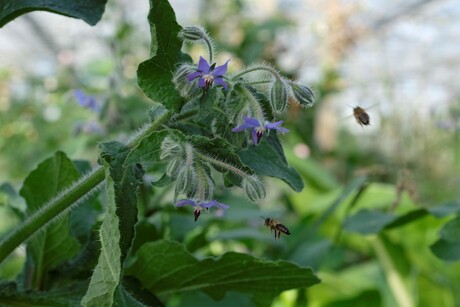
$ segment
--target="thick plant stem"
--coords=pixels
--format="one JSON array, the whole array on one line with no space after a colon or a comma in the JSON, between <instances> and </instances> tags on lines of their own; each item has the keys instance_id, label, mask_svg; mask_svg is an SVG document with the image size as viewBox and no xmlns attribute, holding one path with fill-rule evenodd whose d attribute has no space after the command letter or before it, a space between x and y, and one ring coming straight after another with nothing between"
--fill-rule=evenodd
<instances>
[{"instance_id":1,"label":"thick plant stem","mask_svg":"<svg viewBox=\"0 0 460 307\"><path fill-rule=\"evenodd\" d=\"M407 289L405 284L397 270L390 255L381 239L377 235L371 239L373 247L385 273L388 284L399 306L404 307L414 307L415 305L409 292Z\"/></svg>"},{"instance_id":2,"label":"thick plant stem","mask_svg":"<svg viewBox=\"0 0 460 307\"><path fill-rule=\"evenodd\" d=\"M51 200L28 218L0 242L0 263L21 244L37 232L49 225L62 213L71 208L72 205L76 204L97 187L105 178L103 167L97 167L88 175L82 177L69 188ZM159 128L162 124L170 118L173 113L167 112L149 125L126 145L130 147L135 147L143 138Z\"/></svg>"}]
</instances>

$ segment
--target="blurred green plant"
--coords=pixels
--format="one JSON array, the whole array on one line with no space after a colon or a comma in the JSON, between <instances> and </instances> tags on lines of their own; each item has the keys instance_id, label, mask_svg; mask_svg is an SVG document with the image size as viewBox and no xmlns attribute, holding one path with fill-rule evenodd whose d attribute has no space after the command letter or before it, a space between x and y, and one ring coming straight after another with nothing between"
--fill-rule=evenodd
<instances>
[{"instance_id":1,"label":"blurred green plant","mask_svg":"<svg viewBox=\"0 0 460 307\"><path fill-rule=\"evenodd\" d=\"M283 140L286 158L278 150L281 144L271 134L252 151L240 149L236 152L242 163L249 165L260 175L280 177L285 183L267 180L267 197L260 210L241 193L229 192L223 187L239 183L235 177L227 176L225 181L216 183L215 194L219 201L232 205L225 217L203 214L196 224L186 208L173 208L171 204L175 191L161 164L152 163L152 158L160 155L161 139L167 132L152 133L132 144L137 150L130 151L119 142L103 143L101 161L107 171L97 170L96 183L106 179L106 195L93 194L57 222L39 233L36 238L46 237L47 249L34 248L35 237L28 241L27 253L18 249L0 265L0 303L8 305L79 305L82 299L85 305L122 304L132 306L158 306L165 302L170 306L211 306L240 305L310 306L454 306L460 299L458 281L460 277L458 238L458 215L460 204L442 190L432 199L411 196L410 178L398 175L401 163L382 154L375 148L371 151L362 150L354 136L344 132L335 152L324 153L314 145L314 116L316 109L296 115L297 109L291 105L290 116L298 120L288 126L292 130ZM73 81L63 82L46 103L34 99L33 90L43 85L40 80L32 80L28 97L9 101L8 113L2 113L1 163L9 177L2 178L17 183L36 164L58 148L72 156L80 156L93 161L98 154L93 145L101 140L127 134L148 118L156 122L168 112L144 97L132 88L126 96L117 87L131 81L118 81L110 84L110 97L100 97L101 111L99 115L78 106L68 89ZM0 190L0 215L8 224L2 223L1 233L13 232L18 222L25 220L34 203L43 204L35 195L47 198L44 191L62 191L63 185L89 171L88 163L72 161L61 152L45 161L27 177L21 190L28 206L15 190L15 185L3 184ZM241 22L242 44L228 48L246 64L261 56L276 66L276 57L269 45L278 30L293 24L277 17L264 23ZM159 58L149 60L139 67L139 81L147 96L157 101L165 100L174 109L184 101L177 93L165 96L168 91L173 92L170 83L150 85L161 74L169 74L171 70L153 69L165 63L176 64L175 54L164 54ZM222 24L212 20L210 12L228 13L227 9L215 10L212 2L205 1L202 20L221 48L230 45L220 37L225 30ZM336 70L328 70L315 87L319 101L338 90L337 83L340 77ZM289 227L292 236L277 241L264 226L260 215L276 218ZM165 12L167 1L152 1L151 20L152 36L164 30L158 22L172 17L168 13L158 17L154 12ZM218 157L227 154L224 143L217 141L206 143L204 139L187 137L187 140ZM75 134L75 117L83 122L96 121L105 129L103 135ZM115 35L120 53L130 53L127 34L135 32L125 23ZM202 124L210 120L200 113L200 125L186 125L179 116L170 128L203 132ZM301 158L294 148L299 144L307 144L311 152L309 158ZM102 60L103 73L98 78L123 75L106 66L107 62ZM226 4L235 16L245 5L240 0ZM55 107L60 109L60 119L49 121ZM312 267L322 282L311 289L303 289L319 282L311 270L303 267ZM175 53L181 50L174 33L167 37L175 42ZM83 87L96 96L100 89ZM355 175L357 170L363 170L367 177ZM83 85L96 75L83 77ZM425 185L429 187L432 178L426 176ZM68 235L59 228L67 224ZM259 31L268 31L269 35L258 36ZM138 161L147 172L143 177ZM217 170L206 170L214 176ZM148 114L146 105L153 106ZM153 39L161 47L162 41Z\"/></svg>"}]
</instances>

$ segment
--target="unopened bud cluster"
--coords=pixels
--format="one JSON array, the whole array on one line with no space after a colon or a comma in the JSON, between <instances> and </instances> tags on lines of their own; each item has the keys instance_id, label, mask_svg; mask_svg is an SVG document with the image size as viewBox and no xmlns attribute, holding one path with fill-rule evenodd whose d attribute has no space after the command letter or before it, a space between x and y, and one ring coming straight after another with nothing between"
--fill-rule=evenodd
<instances>
[{"instance_id":1,"label":"unopened bud cluster","mask_svg":"<svg viewBox=\"0 0 460 307\"><path fill-rule=\"evenodd\" d=\"M245 193L249 199L255 202L257 201L265 198L266 194L264 186L260 179L255 175L251 175L253 176L248 176L243 179L242 182L242 187L245 192Z\"/></svg>"},{"instance_id":2,"label":"unopened bud cluster","mask_svg":"<svg viewBox=\"0 0 460 307\"><path fill-rule=\"evenodd\" d=\"M211 176L210 166L233 173L241 178L241 186L247 197L254 202L264 198L266 194L264 186L261 180L255 175L251 175L229 163L196 151L194 147L190 144L185 142L181 142L170 137L166 137L161 144L161 150L160 157L166 164L166 174L176 180L175 185L176 199L179 194L184 194L189 198L199 199L204 201L212 199L215 187L215 183Z\"/></svg>"},{"instance_id":3,"label":"unopened bud cluster","mask_svg":"<svg viewBox=\"0 0 460 307\"><path fill-rule=\"evenodd\" d=\"M202 27L185 27L178 35L184 42L207 45L208 54L200 56L196 64L185 62L179 65L173 75L172 80L177 90L184 100L179 120L191 118L193 126L186 129L200 129L202 135L211 138L215 137L225 139L229 146L250 148L251 143L255 146L272 146L266 143L270 133L288 133L288 129L282 126L283 121L277 118L288 109L289 103L293 102L305 107L311 107L314 103L314 95L310 88L293 82L284 77L275 68L265 65L252 65L228 77L227 72L229 60L215 61L214 46L208 33ZM255 202L267 197L263 183L253 171L237 162L222 161L223 154L219 153L217 158L204 152L201 145L196 144L200 151L194 148L192 144L169 137L165 139L161 147L161 157L166 164L166 174L176 180L175 195L185 194L189 199L178 203L178 206L190 205L195 207L195 220L204 207L218 206L212 201L215 183L211 175L211 166L221 173L236 175L240 186L250 200ZM232 154L236 154L236 149Z\"/></svg>"}]
</instances>

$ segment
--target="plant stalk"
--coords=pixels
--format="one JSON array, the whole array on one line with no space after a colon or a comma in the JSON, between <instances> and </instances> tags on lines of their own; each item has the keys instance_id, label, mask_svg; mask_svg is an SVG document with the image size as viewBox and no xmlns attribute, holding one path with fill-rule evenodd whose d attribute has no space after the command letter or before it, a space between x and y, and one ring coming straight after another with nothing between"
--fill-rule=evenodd
<instances>
[{"instance_id":1,"label":"plant stalk","mask_svg":"<svg viewBox=\"0 0 460 307\"><path fill-rule=\"evenodd\" d=\"M23 223L19 225L17 229L8 234L0 243L0 263L2 263L6 258L11 253L24 242L37 232L43 229L52 223L58 216L71 208L75 203L75 205L98 186L105 179L104 169L98 165L89 175L80 178L68 189L42 206L39 210L30 215ZM131 148L138 145L141 140L157 129L172 116L172 112L167 112L149 125L126 145Z\"/></svg>"}]
</instances>

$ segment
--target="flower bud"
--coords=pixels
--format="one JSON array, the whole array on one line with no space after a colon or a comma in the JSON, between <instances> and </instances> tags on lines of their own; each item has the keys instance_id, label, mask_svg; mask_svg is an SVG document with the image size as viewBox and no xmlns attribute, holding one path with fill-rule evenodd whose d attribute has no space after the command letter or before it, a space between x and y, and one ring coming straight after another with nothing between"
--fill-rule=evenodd
<instances>
[{"instance_id":1,"label":"flower bud","mask_svg":"<svg viewBox=\"0 0 460 307\"><path fill-rule=\"evenodd\" d=\"M174 73L172 80L176 88L179 92L182 97L192 97L196 95L201 92L197 86L194 83L189 81L188 78L189 75L196 71L196 67L192 65L188 64L181 64L178 68Z\"/></svg>"},{"instance_id":2,"label":"flower bud","mask_svg":"<svg viewBox=\"0 0 460 307\"><path fill-rule=\"evenodd\" d=\"M245 193L249 199L255 202L258 200L265 198L266 194L264 186L260 179L255 175L250 175L252 176L247 176L243 178L242 183L242 187L245 192Z\"/></svg>"},{"instance_id":3,"label":"flower bud","mask_svg":"<svg viewBox=\"0 0 460 307\"><path fill-rule=\"evenodd\" d=\"M190 26L182 29L179 33L179 37L183 40L193 41L197 41L206 38L207 36L206 32L202 28L194 26Z\"/></svg>"},{"instance_id":4,"label":"flower bud","mask_svg":"<svg viewBox=\"0 0 460 307\"><path fill-rule=\"evenodd\" d=\"M195 189L197 177L194 169L192 165L185 165L179 172L177 176L175 192L177 196L178 195L182 193L186 193L194 190Z\"/></svg>"},{"instance_id":5,"label":"flower bud","mask_svg":"<svg viewBox=\"0 0 460 307\"><path fill-rule=\"evenodd\" d=\"M170 159L178 157L182 157L184 153L184 150L183 146L171 137L165 137L161 144L160 148L161 148L160 160Z\"/></svg>"},{"instance_id":6,"label":"flower bud","mask_svg":"<svg viewBox=\"0 0 460 307\"><path fill-rule=\"evenodd\" d=\"M280 79L276 79L272 86L270 94L270 102L272 107L274 111L279 113L285 111L288 105L287 89L285 83Z\"/></svg>"},{"instance_id":7,"label":"flower bud","mask_svg":"<svg viewBox=\"0 0 460 307\"><path fill-rule=\"evenodd\" d=\"M177 157L170 160L169 161L166 167L166 171L165 169L166 174L170 177L174 177L178 169L182 163L183 162L181 157Z\"/></svg>"},{"instance_id":8,"label":"flower bud","mask_svg":"<svg viewBox=\"0 0 460 307\"><path fill-rule=\"evenodd\" d=\"M290 85L292 89L293 94L295 98L300 105L304 107L309 107L313 106L314 102L314 95L310 88L306 86L301 85L291 82L290 81Z\"/></svg>"}]
</instances>

